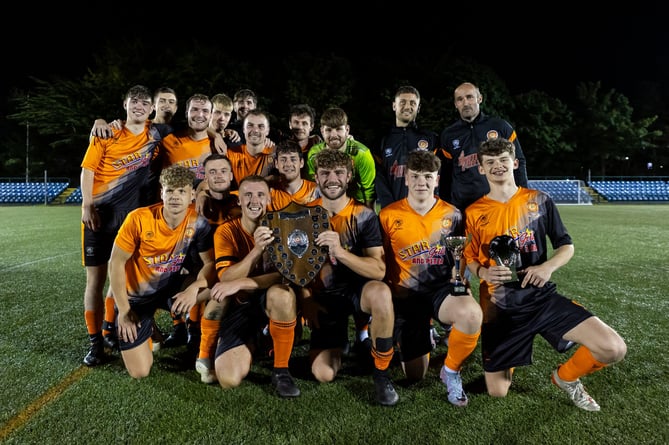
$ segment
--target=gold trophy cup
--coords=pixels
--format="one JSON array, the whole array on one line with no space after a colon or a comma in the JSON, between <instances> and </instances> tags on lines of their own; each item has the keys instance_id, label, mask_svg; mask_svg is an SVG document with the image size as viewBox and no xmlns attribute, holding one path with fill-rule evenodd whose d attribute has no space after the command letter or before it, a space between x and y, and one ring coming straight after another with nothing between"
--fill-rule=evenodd
<instances>
[{"instance_id":1,"label":"gold trophy cup","mask_svg":"<svg viewBox=\"0 0 669 445\"><path fill-rule=\"evenodd\" d=\"M462 236L448 236L444 238L444 240L446 246L452 254L455 262L455 279L453 291L452 295L458 296L467 294L466 286L460 274L460 262L466 241L466 237Z\"/></svg>"}]
</instances>

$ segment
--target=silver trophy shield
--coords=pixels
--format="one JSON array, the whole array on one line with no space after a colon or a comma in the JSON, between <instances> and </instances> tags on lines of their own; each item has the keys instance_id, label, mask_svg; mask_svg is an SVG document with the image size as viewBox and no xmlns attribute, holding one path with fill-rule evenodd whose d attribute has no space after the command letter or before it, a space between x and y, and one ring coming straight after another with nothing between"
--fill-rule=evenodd
<instances>
[{"instance_id":1,"label":"silver trophy shield","mask_svg":"<svg viewBox=\"0 0 669 445\"><path fill-rule=\"evenodd\" d=\"M453 291L453 295L459 296L460 295L466 295L467 293L465 284L462 280L460 273L460 262L466 241L466 237L462 236L448 236L443 239L446 246L452 254L455 262L455 279Z\"/></svg>"},{"instance_id":2,"label":"silver trophy shield","mask_svg":"<svg viewBox=\"0 0 669 445\"><path fill-rule=\"evenodd\" d=\"M513 237L506 235L501 235L493 238L490 243L489 248L489 252L490 258L494 260L499 265L503 265L509 267L512 272L512 278L504 282L507 283L518 281L517 270L518 262L520 258L520 251Z\"/></svg>"}]
</instances>

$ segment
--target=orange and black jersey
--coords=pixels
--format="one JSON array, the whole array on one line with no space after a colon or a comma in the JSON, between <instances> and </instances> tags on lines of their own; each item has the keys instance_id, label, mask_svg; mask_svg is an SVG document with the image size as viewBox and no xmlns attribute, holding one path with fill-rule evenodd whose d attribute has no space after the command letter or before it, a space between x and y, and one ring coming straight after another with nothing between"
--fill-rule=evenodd
<instances>
[{"instance_id":1,"label":"orange and black jersey","mask_svg":"<svg viewBox=\"0 0 669 445\"><path fill-rule=\"evenodd\" d=\"M214 234L214 240L215 262L217 274L220 279L222 273L229 267L241 261L254 248L255 244L253 234L249 234L243 227L241 222L241 218L235 218L224 222L218 226ZM262 261L258 262L248 276L253 277L276 271L274 264L269 260L269 255L265 254Z\"/></svg>"},{"instance_id":2,"label":"orange and black jersey","mask_svg":"<svg viewBox=\"0 0 669 445\"><path fill-rule=\"evenodd\" d=\"M185 260L195 252L199 253L206 252L213 247L212 230L207 220L196 212L194 206L190 206L182 223L174 229L170 228L165 221L162 214L163 204L159 203L151 206L139 208L129 213L119 230L115 242L117 246L132 255L125 267L127 292L131 302L150 298L153 294L183 278L181 273Z\"/></svg>"},{"instance_id":3,"label":"orange and black jersey","mask_svg":"<svg viewBox=\"0 0 669 445\"><path fill-rule=\"evenodd\" d=\"M169 126L151 123L147 121L143 132L136 135L125 127L119 130L114 130L113 137L105 139L94 137L90 142L80 167L94 171L93 188L92 192L95 206L107 213L136 209L140 204L140 191L146 187L150 164L155 155L156 147L163 137L172 130Z\"/></svg>"},{"instance_id":4,"label":"orange and black jersey","mask_svg":"<svg viewBox=\"0 0 669 445\"><path fill-rule=\"evenodd\" d=\"M283 202L285 202L286 197L290 197L290 200L300 204L306 205L315 200L319 195L318 187L315 182L306 179L302 179L302 184L300 188L292 194L284 190L287 187L280 181L269 181L272 189L272 201L279 199ZM272 207L277 208L283 208L273 204L272 202ZM275 194L282 195L277 197Z\"/></svg>"},{"instance_id":5,"label":"orange and black jersey","mask_svg":"<svg viewBox=\"0 0 669 445\"><path fill-rule=\"evenodd\" d=\"M228 148L227 152L227 156L230 161L234 179L234 187L237 188L239 183L244 177L252 175L258 175L266 177L276 172L274 161L275 152L273 148L265 147L262 152L255 156L252 155L248 152L246 144Z\"/></svg>"},{"instance_id":6,"label":"orange and black jersey","mask_svg":"<svg viewBox=\"0 0 669 445\"><path fill-rule=\"evenodd\" d=\"M461 212L454 206L440 199L435 204L425 215L417 214L409 204L408 199L404 198L381 209L379 217L383 233L387 267L386 280L395 295L409 289L416 291L432 291L440 288L451 279L454 262L450 253L444 244L444 237L462 234L464 223Z\"/></svg>"},{"instance_id":7,"label":"orange and black jersey","mask_svg":"<svg viewBox=\"0 0 669 445\"><path fill-rule=\"evenodd\" d=\"M521 187L507 203L496 201L484 196L471 205L466 210L466 232L469 239L463 254L467 262L476 261L484 267L494 265L489 256L490 241L497 235L509 235L514 239L520 250L520 264L518 270L545 262L548 255L547 239L551 241L552 248L556 249L563 245L572 244L572 240L563 223L555 204L547 194L541 191ZM502 306L508 293L535 292L530 285L525 289L493 285L481 279L480 290L480 298L489 299L493 296Z\"/></svg>"},{"instance_id":8,"label":"orange and black jersey","mask_svg":"<svg viewBox=\"0 0 669 445\"><path fill-rule=\"evenodd\" d=\"M162 169L174 165L180 165L185 167L194 172L196 176L195 185L204 179L204 159L212 153L210 139L206 138L199 140L195 140L190 137L188 129L177 134L173 133L165 137L159 145L157 154L161 161Z\"/></svg>"},{"instance_id":9,"label":"orange and black jersey","mask_svg":"<svg viewBox=\"0 0 669 445\"><path fill-rule=\"evenodd\" d=\"M382 247L383 243L378 216L373 210L352 198L349 198L349 202L338 214L329 217L330 229L339 233L341 247L358 256L363 256L363 249L374 247ZM340 263L333 265L331 261L326 261L319 274L310 284L315 290L322 289L333 290L346 288L367 280ZM308 205L313 206L323 205L321 197Z\"/></svg>"}]
</instances>

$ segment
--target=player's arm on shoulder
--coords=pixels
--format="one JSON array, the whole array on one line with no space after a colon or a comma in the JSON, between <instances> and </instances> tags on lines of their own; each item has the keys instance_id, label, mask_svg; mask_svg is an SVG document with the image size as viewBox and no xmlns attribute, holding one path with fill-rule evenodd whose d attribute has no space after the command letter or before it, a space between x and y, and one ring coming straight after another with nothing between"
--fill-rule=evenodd
<instances>
[{"instance_id":1,"label":"player's arm on shoulder","mask_svg":"<svg viewBox=\"0 0 669 445\"><path fill-rule=\"evenodd\" d=\"M208 126L207 132L210 140L210 144L212 148L212 153L215 152L223 155L227 155L227 145L224 140L224 135L216 131L209 127Z\"/></svg>"},{"instance_id":2,"label":"player's arm on shoulder","mask_svg":"<svg viewBox=\"0 0 669 445\"><path fill-rule=\"evenodd\" d=\"M113 137L113 130L121 130L123 127L123 121L119 119L114 120L110 123L107 123L106 120L100 118L95 120L89 136L89 141L96 137L103 139L105 139Z\"/></svg>"}]
</instances>

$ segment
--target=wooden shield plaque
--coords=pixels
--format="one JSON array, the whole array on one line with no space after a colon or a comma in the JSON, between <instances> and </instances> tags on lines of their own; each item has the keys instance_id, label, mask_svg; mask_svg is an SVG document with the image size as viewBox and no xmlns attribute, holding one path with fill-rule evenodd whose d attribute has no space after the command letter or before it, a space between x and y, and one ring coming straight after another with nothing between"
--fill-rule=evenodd
<instances>
[{"instance_id":1,"label":"wooden shield plaque","mask_svg":"<svg viewBox=\"0 0 669 445\"><path fill-rule=\"evenodd\" d=\"M303 287L316 277L328 257L328 250L326 246L320 247L316 246L314 241L320 232L329 229L329 218L326 210L320 206L306 206L293 202L279 211L268 212L259 223L272 229L276 241L267 248L271 260L282 275L296 285Z\"/></svg>"}]
</instances>

